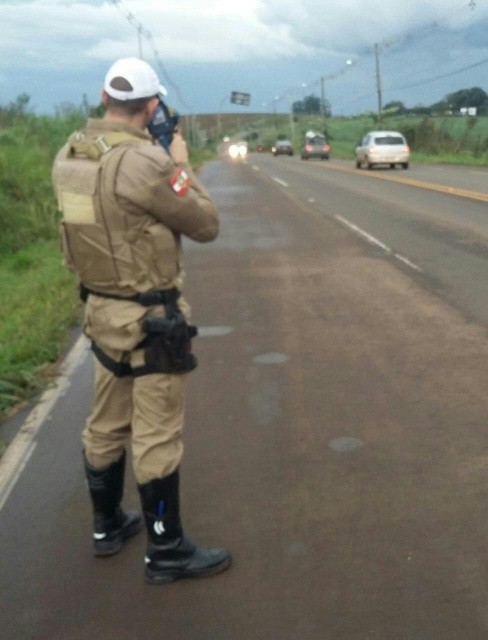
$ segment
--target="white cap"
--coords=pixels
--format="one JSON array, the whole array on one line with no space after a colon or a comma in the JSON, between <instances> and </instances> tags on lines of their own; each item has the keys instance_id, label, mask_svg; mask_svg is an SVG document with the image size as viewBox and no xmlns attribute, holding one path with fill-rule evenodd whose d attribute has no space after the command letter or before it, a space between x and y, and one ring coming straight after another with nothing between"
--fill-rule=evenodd
<instances>
[{"instance_id":1,"label":"white cap","mask_svg":"<svg viewBox=\"0 0 488 640\"><path fill-rule=\"evenodd\" d=\"M160 82L156 73L152 67L142 59L134 57L118 59L110 68L105 76L104 89L108 95L118 100L124 101L142 98L148 98L160 94L167 95L167 90ZM110 85L113 79L118 77L122 77L131 85L132 90L127 91L116 89Z\"/></svg>"}]
</instances>

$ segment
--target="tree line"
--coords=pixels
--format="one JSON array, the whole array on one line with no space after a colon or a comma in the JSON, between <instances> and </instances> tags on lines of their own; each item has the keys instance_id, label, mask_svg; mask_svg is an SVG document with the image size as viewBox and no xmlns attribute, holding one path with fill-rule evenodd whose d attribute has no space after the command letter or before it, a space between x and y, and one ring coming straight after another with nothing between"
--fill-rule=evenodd
<instances>
[{"instance_id":1,"label":"tree line","mask_svg":"<svg viewBox=\"0 0 488 640\"><path fill-rule=\"evenodd\" d=\"M475 108L477 115L485 116L488 115L488 95L480 86L467 89L462 89L447 95L441 100L429 106L418 105L412 108L407 108L402 101L392 101L383 106L383 112L396 115L406 115L410 114L423 115L456 115L460 113L462 109ZM294 114L318 115L327 116L331 116L331 107L329 102L312 94L300 100L293 103L292 110Z\"/></svg>"}]
</instances>

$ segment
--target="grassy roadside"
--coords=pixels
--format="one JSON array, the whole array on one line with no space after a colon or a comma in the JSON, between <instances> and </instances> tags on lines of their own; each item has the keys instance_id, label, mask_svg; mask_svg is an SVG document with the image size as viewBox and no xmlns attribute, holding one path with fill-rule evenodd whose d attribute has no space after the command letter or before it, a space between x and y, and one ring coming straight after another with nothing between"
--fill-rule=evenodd
<instances>
[{"instance_id":1,"label":"grassy roadside","mask_svg":"<svg viewBox=\"0 0 488 640\"><path fill-rule=\"evenodd\" d=\"M411 153L411 163L428 164L447 164L471 166L488 166L488 156L475 157L470 153L466 152L435 154L412 150ZM340 141L331 141L332 148L331 157L346 160L350 160L353 164L355 159L354 150L354 145Z\"/></svg>"},{"instance_id":2,"label":"grassy roadside","mask_svg":"<svg viewBox=\"0 0 488 640\"><path fill-rule=\"evenodd\" d=\"M276 119L260 118L247 124L245 131L250 140L251 151L258 144L262 144L269 149L278 137L291 139L296 152L302 147L306 131L311 130L325 134L332 147L332 157L354 161L355 144L362 139L367 131L379 129L401 131L406 137L412 151L412 161L420 163L457 164L476 166L488 166L488 117L469 118L453 117L428 118L422 117L385 117L380 125L370 116L322 118L318 116L296 116L292 130L290 118L279 115Z\"/></svg>"},{"instance_id":3,"label":"grassy roadside","mask_svg":"<svg viewBox=\"0 0 488 640\"><path fill-rule=\"evenodd\" d=\"M63 267L57 241L36 241L29 247L4 258L0 263L0 306L2 313L0 324L0 416L5 416L11 407L30 398L49 383L50 368L65 345L68 330L80 320L80 304L77 298L75 278Z\"/></svg>"}]
</instances>

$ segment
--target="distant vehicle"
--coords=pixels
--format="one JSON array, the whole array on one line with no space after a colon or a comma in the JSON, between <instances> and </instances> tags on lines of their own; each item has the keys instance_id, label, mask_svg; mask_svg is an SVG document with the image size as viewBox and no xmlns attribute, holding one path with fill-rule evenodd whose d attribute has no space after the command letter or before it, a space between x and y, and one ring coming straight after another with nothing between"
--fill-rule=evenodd
<instances>
[{"instance_id":1,"label":"distant vehicle","mask_svg":"<svg viewBox=\"0 0 488 640\"><path fill-rule=\"evenodd\" d=\"M360 169L364 165L371 170L375 165L388 164L393 170L397 164L402 166L403 169L408 169L409 165L410 151L409 147L405 138L401 133L394 131L369 131L356 147L355 152L356 169Z\"/></svg>"},{"instance_id":2,"label":"distant vehicle","mask_svg":"<svg viewBox=\"0 0 488 640\"><path fill-rule=\"evenodd\" d=\"M301 159L304 160L311 158L329 159L331 148L325 137L320 134L313 134L308 133L306 137L305 143L301 151Z\"/></svg>"},{"instance_id":3,"label":"distant vehicle","mask_svg":"<svg viewBox=\"0 0 488 640\"><path fill-rule=\"evenodd\" d=\"M265 146L262 144L258 144L256 147L256 151L259 152L264 152L265 150Z\"/></svg>"},{"instance_id":4,"label":"distant vehicle","mask_svg":"<svg viewBox=\"0 0 488 640\"><path fill-rule=\"evenodd\" d=\"M293 156L294 154L293 146L289 140L279 140L272 146L272 152L273 156L284 155Z\"/></svg>"},{"instance_id":5,"label":"distant vehicle","mask_svg":"<svg viewBox=\"0 0 488 640\"><path fill-rule=\"evenodd\" d=\"M243 141L238 141L238 142L231 144L228 149L228 153L233 160L239 160L244 159L247 155L248 151L248 147L247 142Z\"/></svg>"}]
</instances>

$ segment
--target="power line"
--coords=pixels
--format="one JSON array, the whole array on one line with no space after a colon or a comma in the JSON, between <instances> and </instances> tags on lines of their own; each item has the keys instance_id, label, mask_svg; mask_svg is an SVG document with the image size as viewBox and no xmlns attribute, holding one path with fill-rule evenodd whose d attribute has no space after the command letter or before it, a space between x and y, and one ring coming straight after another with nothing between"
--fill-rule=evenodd
<instances>
[{"instance_id":1,"label":"power line","mask_svg":"<svg viewBox=\"0 0 488 640\"><path fill-rule=\"evenodd\" d=\"M465 12L469 7L473 12L478 4L475 0L471 1L458 8L453 10L443 17L419 27L414 31L410 30L406 33L388 40L379 41L373 48L368 47L362 50L354 59L353 66L361 67L365 60L372 54L377 58L380 48L385 50L396 45L400 45L402 42L409 43L426 37L437 31L442 24ZM388 91L394 91L426 84L445 77L456 74L468 69L484 64L487 61L484 60L455 71L420 82L410 85L391 89L387 88ZM336 72L323 77L324 80L332 80L343 75L345 71L351 67L351 65L348 65ZM368 98L378 93L378 90L357 97L353 100L342 104L352 104L364 98ZM318 86L319 81L306 84L310 88ZM411 73L406 76L411 78Z\"/></svg>"},{"instance_id":2,"label":"power line","mask_svg":"<svg viewBox=\"0 0 488 640\"><path fill-rule=\"evenodd\" d=\"M452 76L465 71L488 63L488 57L482 60L471 64L450 72L425 80L409 85L404 86L397 88L389 89L389 91L395 91L401 89L407 89L412 88L426 84L448 77Z\"/></svg>"},{"instance_id":3,"label":"power line","mask_svg":"<svg viewBox=\"0 0 488 640\"><path fill-rule=\"evenodd\" d=\"M454 18L466 12L466 8L470 7L473 12L476 7L476 0L472 0L468 3L452 11L447 15L421 26L414 31L410 31L404 34L378 43L382 48L386 49L392 46L398 45L404 42L410 42L421 39L427 35L435 31L445 23Z\"/></svg>"},{"instance_id":4,"label":"power line","mask_svg":"<svg viewBox=\"0 0 488 640\"><path fill-rule=\"evenodd\" d=\"M442 75L437 76L409 85L404 85L396 87L387 88L387 92L400 91L432 83L438 80L458 74L468 70L488 63L488 58L479 61ZM357 96L352 100L342 103L342 106L346 106L357 102L360 100L374 96L376 92L369 92L369 93Z\"/></svg>"},{"instance_id":5,"label":"power line","mask_svg":"<svg viewBox=\"0 0 488 640\"><path fill-rule=\"evenodd\" d=\"M144 25L138 21L134 14L127 8L121 0L109 0L119 10L129 23L137 30L139 39L139 57L143 58L142 51L142 44L141 39L145 38L149 44L153 56L158 68L168 84L173 88L181 104L192 112L191 107L183 98L178 86L171 78L161 60L161 57L155 44L154 39L150 31L146 29Z\"/></svg>"},{"instance_id":6,"label":"power line","mask_svg":"<svg viewBox=\"0 0 488 640\"><path fill-rule=\"evenodd\" d=\"M368 50L368 53L374 52L376 63L377 90L379 103L378 111L381 112L381 80L379 74L379 54L381 49L385 50L392 46L400 44L403 42L408 43L425 37L438 28L443 23L462 13L465 13L468 6L473 12L478 4L475 0L471 0L470 2L446 15L442 18L418 28L414 33L410 32L389 40L384 40L375 44L373 50ZM466 70L485 64L487 60L483 60L476 63L463 67L463 68L422 81L396 88L390 89L388 91L396 91L424 85L459 73Z\"/></svg>"}]
</instances>

